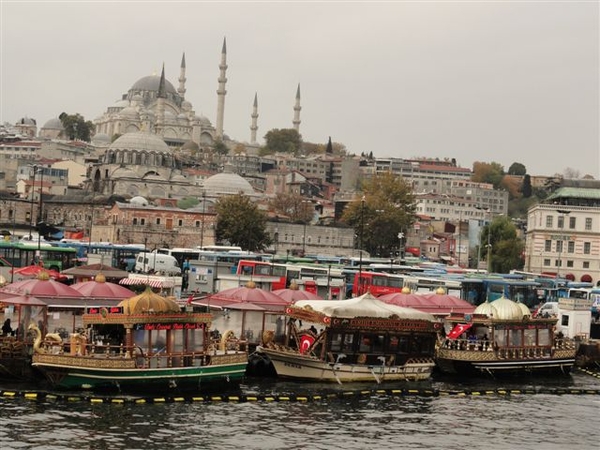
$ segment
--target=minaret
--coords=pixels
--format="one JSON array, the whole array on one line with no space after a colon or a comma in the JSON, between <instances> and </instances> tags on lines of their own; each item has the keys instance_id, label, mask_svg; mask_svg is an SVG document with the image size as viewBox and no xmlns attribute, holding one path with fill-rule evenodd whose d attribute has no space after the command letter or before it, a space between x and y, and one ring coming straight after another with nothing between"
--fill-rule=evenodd
<instances>
[{"instance_id":1,"label":"minaret","mask_svg":"<svg viewBox=\"0 0 600 450\"><path fill-rule=\"evenodd\" d=\"M255 144L257 143L256 138L258 127L257 122L258 116L259 118L258 111L257 93L255 93L254 101L253 106L253 111L251 116L252 120L252 123L250 128L251 130L251 144Z\"/></svg>"},{"instance_id":2,"label":"minaret","mask_svg":"<svg viewBox=\"0 0 600 450\"><path fill-rule=\"evenodd\" d=\"M218 103L216 125L216 138L222 140L223 136L224 109L225 105L226 85L227 80L226 75L227 64L226 61L226 40L224 37L221 56L221 62L219 66L220 74L218 79L218 83L219 83L217 92L218 96Z\"/></svg>"},{"instance_id":3,"label":"minaret","mask_svg":"<svg viewBox=\"0 0 600 450\"><path fill-rule=\"evenodd\" d=\"M294 108L294 112L293 127L299 134L299 129L301 121L300 118L300 113L301 109L300 102L300 84L298 84L296 96L296 102Z\"/></svg>"},{"instance_id":4,"label":"minaret","mask_svg":"<svg viewBox=\"0 0 600 450\"><path fill-rule=\"evenodd\" d=\"M157 96L157 105L155 129L155 134L156 134L162 137L164 132L165 106L166 93L165 84L165 77L164 62L163 64L162 70Z\"/></svg>"},{"instance_id":5,"label":"minaret","mask_svg":"<svg viewBox=\"0 0 600 450\"><path fill-rule=\"evenodd\" d=\"M185 88L186 76L185 52L184 51L182 58L180 72L178 92L182 98L184 98L186 90Z\"/></svg>"}]
</instances>

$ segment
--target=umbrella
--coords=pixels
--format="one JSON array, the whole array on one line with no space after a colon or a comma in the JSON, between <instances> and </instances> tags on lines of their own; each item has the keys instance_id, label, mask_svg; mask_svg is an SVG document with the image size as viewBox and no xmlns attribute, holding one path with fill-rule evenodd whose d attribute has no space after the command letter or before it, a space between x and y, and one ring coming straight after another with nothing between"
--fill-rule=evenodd
<instances>
[{"instance_id":1,"label":"umbrella","mask_svg":"<svg viewBox=\"0 0 600 450\"><path fill-rule=\"evenodd\" d=\"M77 283L71 286L75 290L79 292L82 296L94 298L103 298L124 299L134 297L136 293L124 287L114 283L106 282L106 278L102 272L95 277L94 281L89 281Z\"/></svg>"},{"instance_id":2,"label":"umbrella","mask_svg":"<svg viewBox=\"0 0 600 450\"><path fill-rule=\"evenodd\" d=\"M47 306L45 302L35 297L28 295L19 295L11 297L2 299L0 302L4 304L22 305L31 306Z\"/></svg>"},{"instance_id":3,"label":"umbrella","mask_svg":"<svg viewBox=\"0 0 600 450\"><path fill-rule=\"evenodd\" d=\"M22 295L28 293L31 295L44 298L47 297L81 297L80 293L71 287L51 279L47 273L42 272L38 276L38 278L19 281L0 288L0 298L4 298L10 296L6 294L20 294Z\"/></svg>"},{"instance_id":4,"label":"umbrella","mask_svg":"<svg viewBox=\"0 0 600 450\"><path fill-rule=\"evenodd\" d=\"M447 315L453 312L466 313L473 313L475 306L462 299L445 294L414 294L392 293L380 296L378 299L386 303L405 307L409 307L436 315Z\"/></svg>"},{"instance_id":5,"label":"umbrella","mask_svg":"<svg viewBox=\"0 0 600 450\"><path fill-rule=\"evenodd\" d=\"M280 311L290 304L290 301L284 299L270 291L266 291L262 289L254 287L253 283L248 283L250 286L227 289L207 297L211 303L215 300L233 303L249 303L260 306L266 310L275 311Z\"/></svg>"},{"instance_id":6,"label":"umbrella","mask_svg":"<svg viewBox=\"0 0 600 450\"><path fill-rule=\"evenodd\" d=\"M315 294L308 291L296 289L280 289L271 292L274 294L291 303L300 300L324 300L320 295Z\"/></svg>"},{"instance_id":7,"label":"umbrella","mask_svg":"<svg viewBox=\"0 0 600 450\"><path fill-rule=\"evenodd\" d=\"M76 277L81 277L94 278L97 274L102 273L107 278L124 278L128 277L129 273L128 272L105 264L98 263L87 265L74 267L65 270L61 273L65 275L70 275Z\"/></svg>"},{"instance_id":8,"label":"umbrella","mask_svg":"<svg viewBox=\"0 0 600 450\"><path fill-rule=\"evenodd\" d=\"M47 269L42 266L38 265L30 265L19 268L14 268L10 271L12 274L26 276L38 276L42 272L46 272L52 278L59 280L64 280L68 278L60 273L56 271L51 269Z\"/></svg>"}]
</instances>

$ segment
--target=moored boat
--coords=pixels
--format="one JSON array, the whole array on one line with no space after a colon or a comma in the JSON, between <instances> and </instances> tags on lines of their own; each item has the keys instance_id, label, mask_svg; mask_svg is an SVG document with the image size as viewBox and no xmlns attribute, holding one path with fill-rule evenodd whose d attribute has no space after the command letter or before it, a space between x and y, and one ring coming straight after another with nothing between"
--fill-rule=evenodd
<instances>
[{"instance_id":1,"label":"moored boat","mask_svg":"<svg viewBox=\"0 0 600 450\"><path fill-rule=\"evenodd\" d=\"M561 333L555 333L557 317L533 317L525 305L505 298L501 298L490 302L486 302L478 306L472 314L453 314L445 319L445 330L449 330L437 349L436 362L441 371L450 374L483 375L522 375L532 373L552 372L566 374L570 373L575 361L576 351L576 340L564 338Z\"/></svg>"},{"instance_id":2,"label":"moored boat","mask_svg":"<svg viewBox=\"0 0 600 450\"><path fill-rule=\"evenodd\" d=\"M244 343L234 338L230 332L226 332L218 343L210 339L211 314L183 311L175 301L161 296L147 289L143 294L121 301L117 307L103 308L89 308L83 316L85 334L72 334L67 343L47 334L43 340L40 330L33 324L29 327L36 333L32 365L42 371L51 384L60 388L97 390L102 389L117 389L121 391L184 389L206 389L216 386L235 386L244 376L247 364L247 353Z\"/></svg>"},{"instance_id":3,"label":"moored boat","mask_svg":"<svg viewBox=\"0 0 600 450\"><path fill-rule=\"evenodd\" d=\"M340 301L320 300L302 300L285 309L288 320L288 330L283 343L274 342L273 336L268 336L257 350L259 356L266 355L272 362L278 377L343 383L371 381L379 383L383 381L404 380L414 381L428 379L434 366L434 353L437 331L439 324L432 315L408 308L385 304L368 293L358 297Z\"/></svg>"}]
</instances>

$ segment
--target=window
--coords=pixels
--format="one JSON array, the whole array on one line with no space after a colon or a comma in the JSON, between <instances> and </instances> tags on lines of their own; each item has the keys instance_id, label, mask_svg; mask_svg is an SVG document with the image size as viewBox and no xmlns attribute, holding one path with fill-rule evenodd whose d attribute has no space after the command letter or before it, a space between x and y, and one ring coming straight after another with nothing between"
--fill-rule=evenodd
<instances>
[{"instance_id":1,"label":"window","mask_svg":"<svg viewBox=\"0 0 600 450\"><path fill-rule=\"evenodd\" d=\"M553 226L553 216L547 216L546 219L546 228L552 228Z\"/></svg>"},{"instance_id":2,"label":"window","mask_svg":"<svg viewBox=\"0 0 600 450\"><path fill-rule=\"evenodd\" d=\"M178 226L181 227L183 226L183 221L182 219L178 219Z\"/></svg>"},{"instance_id":3,"label":"window","mask_svg":"<svg viewBox=\"0 0 600 450\"><path fill-rule=\"evenodd\" d=\"M561 229L564 228L564 215L563 217L562 215L558 217L557 224L557 228Z\"/></svg>"},{"instance_id":4,"label":"window","mask_svg":"<svg viewBox=\"0 0 600 450\"><path fill-rule=\"evenodd\" d=\"M575 242L573 241L568 241L567 246L567 252L570 253L574 253L575 249Z\"/></svg>"},{"instance_id":5,"label":"window","mask_svg":"<svg viewBox=\"0 0 600 450\"><path fill-rule=\"evenodd\" d=\"M591 268L590 267L590 265L589 261L583 261L582 266L582 268L587 269Z\"/></svg>"},{"instance_id":6,"label":"window","mask_svg":"<svg viewBox=\"0 0 600 450\"><path fill-rule=\"evenodd\" d=\"M574 267L574 264L572 260L567 260L566 267L570 268Z\"/></svg>"},{"instance_id":7,"label":"window","mask_svg":"<svg viewBox=\"0 0 600 450\"><path fill-rule=\"evenodd\" d=\"M195 221L195 227L198 228L200 227L200 221Z\"/></svg>"},{"instance_id":8,"label":"window","mask_svg":"<svg viewBox=\"0 0 600 450\"><path fill-rule=\"evenodd\" d=\"M550 266L551 264L551 260L549 259L544 259L543 261L543 265L546 266Z\"/></svg>"},{"instance_id":9,"label":"window","mask_svg":"<svg viewBox=\"0 0 600 450\"><path fill-rule=\"evenodd\" d=\"M591 252L591 243L589 242L584 242L583 251L584 254L590 254Z\"/></svg>"},{"instance_id":10,"label":"window","mask_svg":"<svg viewBox=\"0 0 600 450\"><path fill-rule=\"evenodd\" d=\"M145 225L145 218L141 218L140 221L140 225Z\"/></svg>"},{"instance_id":11,"label":"window","mask_svg":"<svg viewBox=\"0 0 600 450\"><path fill-rule=\"evenodd\" d=\"M547 252L553 251L551 249L551 245L552 241L550 240L545 240L545 247L544 251Z\"/></svg>"},{"instance_id":12,"label":"window","mask_svg":"<svg viewBox=\"0 0 600 450\"><path fill-rule=\"evenodd\" d=\"M575 229L576 227L576 217L569 217L569 228L571 229Z\"/></svg>"},{"instance_id":13,"label":"window","mask_svg":"<svg viewBox=\"0 0 600 450\"><path fill-rule=\"evenodd\" d=\"M137 218L133 218L133 222L132 223L133 225L137 225L138 224L138 220Z\"/></svg>"},{"instance_id":14,"label":"window","mask_svg":"<svg viewBox=\"0 0 600 450\"><path fill-rule=\"evenodd\" d=\"M563 241L561 240L557 240L556 243L556 252L560 252L559 253L563 251Z\"/></svg>"},{"instance_id":15,"label":"window","mask_svg":"<svg viewBox=\"0 0 600 450\"><path fill-rule=\"evenodd\" d=\"M161 220L160 218L156 218L156 225L160 225L161 221Z\"/></svg>"},{"instance_id":16,"label":"window","mask_svg":"<svg viewBox=\"0 0 600 450\"><path fill-rule=\"evenodd\" d=\"M586 218L585 221L585 230L588 231L592 230L592 218Z\"/></svg>"}]
</instances>

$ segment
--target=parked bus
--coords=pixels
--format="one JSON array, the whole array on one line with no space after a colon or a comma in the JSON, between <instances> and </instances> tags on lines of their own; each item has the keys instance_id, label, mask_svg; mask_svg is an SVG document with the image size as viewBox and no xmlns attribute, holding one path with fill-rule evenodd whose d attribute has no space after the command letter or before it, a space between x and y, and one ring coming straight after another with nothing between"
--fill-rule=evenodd
<instances>
[{"instance_id":1,"label":"parked bus","mask_svg":"<svg viewBox=\"0 0 600 450\"><path fill-rule=\"evenodd\" d=\"M196 248L200 250L206 251L219 252L239 252L243 251L241 247L239 246L235 246L215 245L208 245L204 246L197 246Z\"/></svg>"},{"instance_id":2,"label":"parked bus","mask_svg":"<svg viewBox=\"0 0 600 450\"><path fill-rule=\"evenodd\" d=\"M77 258L81 261L85 260L89 264L93 259L103 264L108 265L132 272L134 269L136 258L140 252L145 250L144 244L114 244L107 242L91 242L68 240L64 240L53 245L64 248L68 247L77 249Z\"/></svg>"},{"instance_id":3,"label":"parked bus","mask_svg":"<svg viewBox=\"0 0 600 450\"><path fill-rule=\"evenodd\" d=\"M359 296L369 292L374 296L378 296L397 292L401 293L404 286L404 276L382 272L362 271L356 271L352 285L352 296Z\"/></svg>"},{"instance_id":4,"label":"parked bus","mask_svg":"<svg viewBox=\"0 0 600 450\"><path fill-rule=\"evenodd\" d=\"M77 250L72 247L56 247L46 243L34 243L16 242L0 241L0 257L13 267L16 268L24 267L41 261L45 268L60 271L67 269L76 265L77 261Z\"/></svg>"},{"instance_id":5,"label":"parked bus","mask_svg":"<svg viewBox=\"0 0 600 450\"><path fill-rule=\"evenodd\" d=\"M532 310L545 300L539 296L540 284L534 281L528 280L505 278L501 276L490 276L480 277L468 275L459 279L462 285L463 299L477 306L487 301L491 302L499 298L503 297L523 303Z\"/></svg>"},{"instance_id":6,"label":"parked bus","mask_svg":"<svg viewBox=\"0 0 600 450\"><path fill-rule=\"evenodd\" d=\"M244 275L258 278L263 277L279 277L279 281L274 282L270 285L272 290L284 289L290 285L287 278L287 266L284 264L273 263L264 261L254 260L239 260L236 272L237 275Z\"/></svg>"},{"instance_id":7,"label":"parked bus","mask_svg":"<svg viewBox=\"0 0 600 450\"><path fill-rule=\"evenodd\" d=\"M189 261L194 261L199 260L201 255L203 251L197 248L174 248L170 249L166 248L159 248L156 253L172 256L178 261L180 267L184 270L189 269Z\"/></svg>"}]
</instances>

